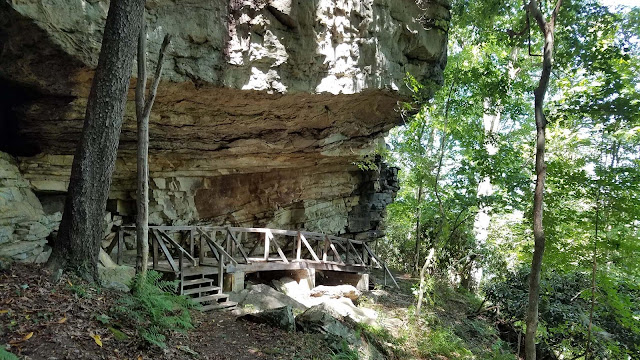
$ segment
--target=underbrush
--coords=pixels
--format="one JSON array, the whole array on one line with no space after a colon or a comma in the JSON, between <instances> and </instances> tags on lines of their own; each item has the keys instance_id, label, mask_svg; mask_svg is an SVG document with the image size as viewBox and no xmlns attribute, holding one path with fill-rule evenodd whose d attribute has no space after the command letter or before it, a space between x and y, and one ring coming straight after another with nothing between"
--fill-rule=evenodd
<instances>
[{"instance_id":1,"label":"underbrush","mask_svg":"<svg viewBox=\"0 0 640 360\"><path fill-rule=\"evenodd\" d=\"M418 358L425 359L516 360L516 356L512 352L508 344L501 340L497 330L491 320L473 315L483 302L475 295L465 290L454 289L447 282L435 280L429 283L421 315L415 316L415 307L394 303L391 295L374 305L379 313L402 320L404 325L392 334L383 327L359 325L362 335L379 348L384 348L389 358L396 359ZM402 281L400 285L406 297L411 291L410 281Z\"/></svg>"},{"instance_id":2,"label":"underbrush","mask_svg":"<svg viewBox=\"0 0 640 360\"><path fill-rule=\"evenodd\" d=\"M160 273L153 271L149 271L143 281L138 275L133 280L131 286L135 291L122 297L111 310L111 315L119 324L131 326L145 342L162 348L166 347L166 335L172 331L183 332L193 328L192 321L189 310L198 306L185 296L176 295L178 281L164 281ZM99 321L108 322L109 318L103 318Z\"/></svg>"}]
</instances>

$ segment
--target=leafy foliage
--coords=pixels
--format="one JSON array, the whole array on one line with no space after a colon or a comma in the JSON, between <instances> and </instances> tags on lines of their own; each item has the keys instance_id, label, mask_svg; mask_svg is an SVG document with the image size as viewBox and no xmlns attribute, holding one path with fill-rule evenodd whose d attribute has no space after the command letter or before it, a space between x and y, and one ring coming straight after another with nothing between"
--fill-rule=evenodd
<instances>
[{"instance_id":1,"label":"leafy foliage","mask_svg":"<svg viewBox=\"0 0 640 360\"><path fill-rule=\"evenodd\" d=\"M587 329L589 320L590 298L588 291L590 284L589 275L579 272L565 273L555 272L546 274L541 283L540 321L543 329L542 333L543 341L553 349L563 349L564 353L574 356L584 354L587 341ZM615 297L607 293L599 294L594 317L595 332L592 341L592 353L597 358L622 358L626 355L637 354L640 349L640 330L633 314L640 313L640 304L634 302L640 295L638 287L625 282L616 282ZM486 297L494 304L499 306L500 315L506 320L514 323L524 318L528 294L528 269L522 268L518 271L510 274L504 281L494 282L485 288Z\"/></svg>"},{"instance_id":2,"label":"leafy foliage","mask_svg":"<svg viewBox=\"0 0 640 360\"><path fill-rule=\"evenodd\" d=\"M452 2L452 25L449 35L449 59L442 88L428 101L422 96L421 85L409 76L408 85L416 93L404 126L392 131L388 139L391 151L387 159L400 168L401 189L396 202L390 206L386 240L379 248L390 263L400 270L415 272L414 256L424 259L431 248L436 249L436 268L431 276L444 278L463 287L473 288L472 273L494 302L500 304L504 318L520 326L528 299L525 265L531 262L534 134L532 90L540 71L539 58L528 55L541 52L542 38L536 32L516 34L527 25L521 2L473 2L458 0ZM541 335L546 343L568 358L583 354L587 343L592 295L595 300L592 337L594 356L617 358L627 354L637 355L638 302L637 285L640 281L640 171L640 45L640 8L612 9L592 0L564 2L556 29L556 64L547 99L547 180L545 194L544 224L547 244L543 267L544 282ZM550 5L540 1L544 13Z\"/></svg>"},{"instance_id":3,"label":"leafy foliage","mask_svg":"<svg viewBox=\"0 0 640 360\"><path fill-rule=\"evenodd\" d=\"M132 287L136 292L124 296L112 310L113 317L124 323L131 323L136 329L139 335L148 343L162 348L166 347L165 341L167 333L171 331L185 331L193 328L189 311L189 309L197 306L191 300L183 296L176 295L178 281L163 281L160 273L150 270L145 277L136 276L133 280Z\"/></svg>"}]
</instances>

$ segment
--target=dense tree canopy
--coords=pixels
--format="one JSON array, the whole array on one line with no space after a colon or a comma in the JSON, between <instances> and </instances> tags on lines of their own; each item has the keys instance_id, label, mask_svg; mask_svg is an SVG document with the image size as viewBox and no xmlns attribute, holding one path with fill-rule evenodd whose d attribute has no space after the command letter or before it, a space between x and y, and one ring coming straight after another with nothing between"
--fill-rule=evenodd
<instances>
[{"instance_id":1,"label":"dense tree canopy","mask_svg":"<svg viewBox=\"0 0 640 360\"><path fill-rule=\"evenodd\" d=\"M383 248L388 258L398 268L416 273L418 261L423 261L431 248L435 249L435 274L486 294L488 300L500 308L500 317L522 327L526 308L528 267L532 252L532 204L534 184L535 123L533 119L533 92L540 74L542 38L520 2L484 2L454 1L449 60L443 86L432 101L424 101L417 95L404 125L390 134L388 160L400 168L402 188L390 209L387 236ZM571 358L625 358L640 353L640 269L640 156L640 8L608 7L592 0L565 1L557 19L555 61L545 105L547 121L547 174L544 221L547 245L542 271L539 341L557 355L563 354ZM547 15L554 3L542 1L540 10ZM425 86L409 79L407 84L416 91Z\"/></svg>"}]
</instances>

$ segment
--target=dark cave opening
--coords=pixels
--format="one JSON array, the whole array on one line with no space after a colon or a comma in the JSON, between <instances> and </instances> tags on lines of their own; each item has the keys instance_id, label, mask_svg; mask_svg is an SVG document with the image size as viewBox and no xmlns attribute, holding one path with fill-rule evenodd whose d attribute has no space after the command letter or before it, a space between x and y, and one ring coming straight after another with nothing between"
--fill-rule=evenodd
<instances>
[{"instance_id":1,"label":"dark cave opening","mask_svg":"<svg viewBox=\"0 0 640 360\"><path fill-rule=\"evenodd\" d=\"M28 102L38 97L36 92L18 84L2 79L0 83L0 151L8 153L14 156L33 156L39 153L40 149L38 145L25 139L20 133L20 109Z\"/></svg>"}]
</instances>

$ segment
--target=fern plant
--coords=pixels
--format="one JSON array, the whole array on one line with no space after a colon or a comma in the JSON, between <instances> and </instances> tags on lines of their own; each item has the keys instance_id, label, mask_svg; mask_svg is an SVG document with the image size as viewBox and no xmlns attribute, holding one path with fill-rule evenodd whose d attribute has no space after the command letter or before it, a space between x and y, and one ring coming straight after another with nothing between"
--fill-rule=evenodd
<instances>
[{"instance_id":1,"label":"fern plant","mask_svg":"<svg viewBox=\"0 0 640 360\"><path fill-rule=\"evenodd\" d=\"M166 335L171 331L183 332L193 328L189 309L197 307L188 297L176 295L178 281L168 281L162 280L162 274L154 271L148 271L145 277L136 276L133 280L131 286L133 292L122 297L112 309L113 317L127 323L131 323L140 337L150 344L165 348Z\"/></svg>"}]
</instances>

